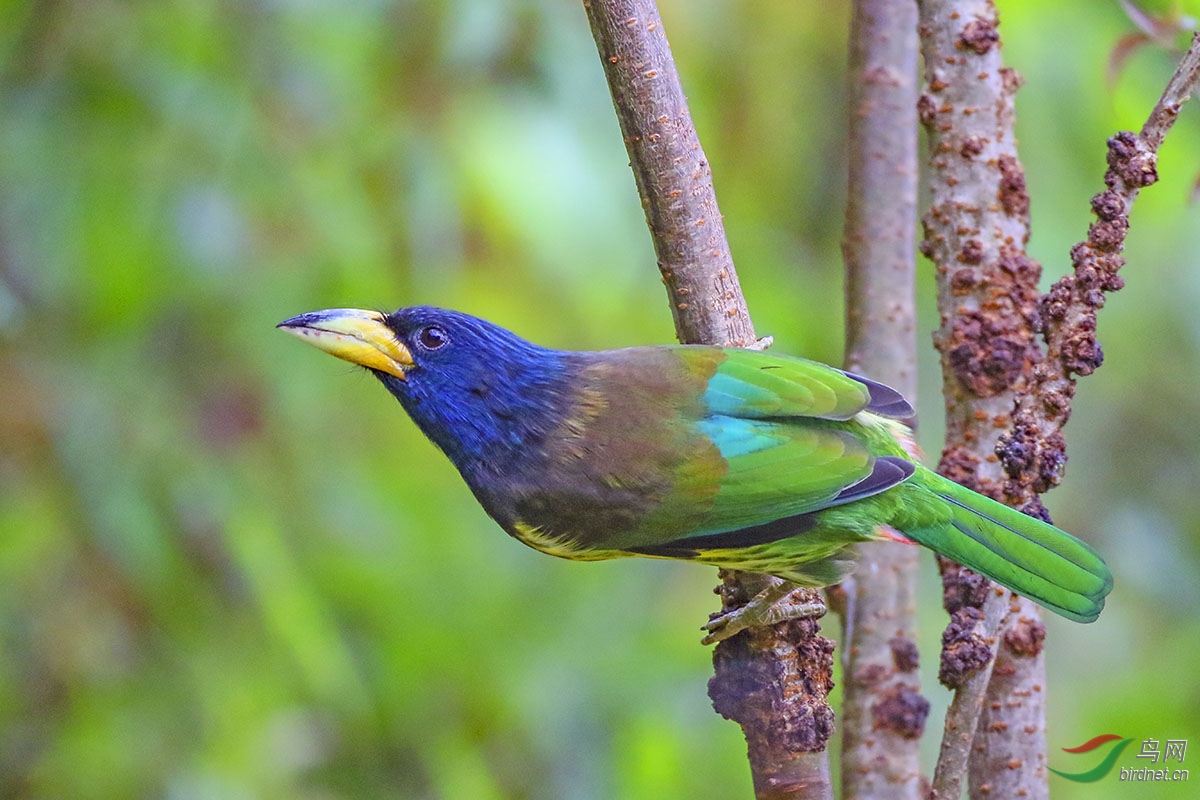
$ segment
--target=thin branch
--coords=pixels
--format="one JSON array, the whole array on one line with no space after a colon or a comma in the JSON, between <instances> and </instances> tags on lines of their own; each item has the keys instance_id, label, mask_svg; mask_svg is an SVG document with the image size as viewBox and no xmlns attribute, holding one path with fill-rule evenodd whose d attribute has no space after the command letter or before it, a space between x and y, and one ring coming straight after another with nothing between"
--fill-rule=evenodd
<instances>
[{"instance_id":1,"label":"thin branch","mask_svg":"<svg viewBox=\"0 0 1200 800\"><path fill-rule=\"evenodd\" d=\"M1176 120L1182 106L1192 95L1200 78L1200 32L1195 32L1189 47L1155 107L1141 130L1141 138L1147 150L1155 154Z\"/></svg>"},{"instance_id":2,"label":"thin branch","mask_svg":"<svg viewBox=\"0 0 1200 800\"><path fill-rule=\"evenodd\" d=\"M913 402L916 394L916 329L914 303L916 197L918 176L916 147L917 49L915 0L854 0L847 85L850 96L848 202L843 250L847 279L847 367L892 385ZM914 638L916 547L880 542L860 545L855 579L845 585L850 597L845 609L846 673L843 708L842 795L857 798L917 798L920 792L919 743L930 703L920 694Z\"/></svg>"},{"instance_id":3,"label":"thin branch","mask_svg":"<svg viewBox=\"0 0 1200 800\"><path fill-rule=\"evenodd\" d=\"M1038 496L1059 483L1067 456L1061 429L1069 419L1076 377L1090 374L1101 365L1102 351L1096 337L1096 312L1105 303L1105 294L1120 289L1124 282L1117 272L1126 263L1121 255L1129 225L1129 212L1141 189L1157 181L1157 151L1200 78L1200 34L1195 34L1190 47L1139 134L1122 132L1108 140L1108 167L1104 179L1107 188L1091 199L1097 221L1090 226L1087 239L1071 249L1073 272L1060 279L1040 301L1041 332L1047 344L1046 358L1034 368L1031 389L1020 395L1011 430L1003 435L996 451L1009 477L1008 493L1032 513L1043 513ZM1003 633L989 690L991 698L1040 697L1045 687L1040 675L1026 666L1040 659L1045 631L1028 600L1023 600ZM996 709L986 704L979 723L983 732L971 754L971 770L987 776L1013 774L1014 737L1040 723L1029 703L1006 702ZM1021 764L1023 771L1045 772L1045 752L1034 754L1039 761ZM991 786L992 791L1011 797L1011 787L1002 782Z\"/></svg>"},{"instance_id":4,"label":"thin branch","mask_svg":"<svg viewBox=\"0 0 1200 800\"><path fill-rule=\"evenodd\" d=\"M656 4L650 0L585 0L584 5L600 55L630 159L680 341L748 346L755 343L754 331L734 267L712 183L712 174L693 123Z\"/></svg>"},{"instance_id":5,"label":"thin branch","mask_svg":"<svg viewBox=\"0 0 1200 800\"><path fill-rule=\"evenodd\" d=\"M944 475L985 494L1002 498L1006 480L994 451L1001 431L1010 425L1012 408L1042 354L1034 335L1040 266L1026 255L1029 201L1013 132L1013 98L1020 82L1016 73L1002 64L994 3L990 0L919 0L921 44L927 85L917 107L930 139L930 210L924 219L925 235L921 250L936 264L942 324L934 339L942 358L947 419L947 445L938 468ZM990 790L993 797L1046 798L1044 692L995 703L997 718L979 727L982 674L970 675L990 663L998 641L989 623L1006 617L1009 592L988 591L969 570L943 567L946 602L952 614L941 670L944 682L961 685L947 717L942 753L934 778L934 796L958 798L963 748L953 746L974 730L976 747L1017 703L1026 724L1001 744L1010 748L1006 762L1023 766L997 773L971 768L972 792ZM1044 659L1039 654L1022 660L1020 681L1044 686ZM1028 604L1019 617L1040 626L1036 608Z\"/></svg>"},{"instance_id":6,"label":"thin branch","mask_svg":"<svg viewBox=\"0 0 1200 800\"><path fill-rule=\"evenodd\" d=\"M947 710L939 754L932 783L931 800L958 800L975 738L981 706L988 689L996 662L998 634L1008 609L1002 597L1005 593L979 576L971 573L980 585L997 597L997 602L980 603L982 610L977 606L964 606L965 613L953 614L951 623L943 634L944 653L939 677L944 684L956 691ZM968 571L948 560L940 560L944 569Z\"/></svg>"},{"instance_id":7,"label":"thin branch","mask_svg":"<svg viewBox=\"0 0 1200 800\"><path fill-rule=\"evenodd\" d=\"M915 232L917 183L916 88L917 52L915 0L855 0L848 79L849 105L849 192L842 250L847 272L847 365L887 382L911 400L916 394L916 327L912 289L915 271Z\"/></svg>"},{"instance_id":8,"label":"thin branch","mask_svg":"<svg viewBox=\"0 0 1200 800\"><path fill-rule=\"evenodd\" d=\"M1088 230L1088 238L1071 249L1073 271L1057 281L1040 303L1041 331L1047 345L1047 356L1034 373L1033 389L1022 397L1015 414L1012 431L1005 435L998 451L1013 484L1012 492L1027 501L1059 484L1066 460L1065 441L1060 431L1069 419L1076 377L1089 375L1102 364L1103 352L1096 338L1096 311L1105 304L1106 294L1120 289L1124 283L1118 272L1125 262L1122 253L1129 224L1129 212L1141 189L1157 181L1157 151L1200 78L1200 36L1198 32L1138 136L1125 130L1108 140L1108 169L1103 180L1107 188L1093 197L1090 205L1097 218Z\"/></svg>"},{"instance_id":9,"label":"thin branch","mask_svg":"<svg viewBox=\"0 0 1200 800\"><path fill-rule=\"evenodd\" d=\"M693 126L657 8L652 0L583 0L611 92L681 341L749 346L757 342L733 266L713 188L710 169ZM757 798L824 798L832 796L825 744L832 732L833 714L826 700L831 686L832 642L820 636L815 621L793 620L771 628L749 629L717 645L709 693L718 712L743 726ZM727 605L744 602L753 595L763 577L723 571L722 595Z\"/></svg>"}]
</instances>

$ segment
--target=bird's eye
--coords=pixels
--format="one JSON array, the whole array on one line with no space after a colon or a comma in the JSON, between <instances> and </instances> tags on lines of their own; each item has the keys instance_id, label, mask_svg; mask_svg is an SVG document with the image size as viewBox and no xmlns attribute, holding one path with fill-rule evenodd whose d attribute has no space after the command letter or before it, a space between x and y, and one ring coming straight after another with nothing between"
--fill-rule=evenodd
<instances>
[{"instance_id":1,"label":"bird's eye","mask_svg":"<svg viewBox=\"0 0 1200 800\"><path fill-rule=\"evenodd\" d=\"M421 346L428 350L436 350L448 343L448 337L443 329L435 325L430 325L422 328L418 335L418 340Z\"/></svg>"}]
</instances>

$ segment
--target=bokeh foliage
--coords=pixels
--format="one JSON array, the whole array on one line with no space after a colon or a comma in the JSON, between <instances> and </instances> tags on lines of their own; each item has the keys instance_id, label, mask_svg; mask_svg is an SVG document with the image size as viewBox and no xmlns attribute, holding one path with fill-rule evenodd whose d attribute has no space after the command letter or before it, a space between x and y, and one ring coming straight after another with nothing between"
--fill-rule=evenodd
<instances>
[{"instance_id":1,"label":"bokeh foliage","mask_svg":"<svg viewBox=\"0 0 1200 800\"><path fill-rule=\"evenodd\" d=\"M459 479L375 382L272 331L274 322L311 308L436 303L479 313L544 343L581 349L670 340L671 329L632 179L581 7L561 0L2 0L0 21L0 796L36 797L726 798L749 792L738 729L711 713L705 693L710 658L697 642L715 578L708 569L649 561L571 565L509 542L475 505ZM1102 621L1088 628L1050 621L1050 744L1066 748L1109 730L1131 738L1200 738L1200 534L1200 391L1200 211L1186 200L1200 167L1200 112L1190 107L1161 153L1162 183L1144 192L1134 213L1126 288L1100 315L1107 366L1083 384L1070 435L1069 478L1047 501L1060 524L1096 542L1112 561L1118 584ZM783 350L837 363L841 349L840 274L846 9L841 3L669 0L662 9L716 181L754 321ZM1113 87L1103 81L1109 49L1131 27L1115 3L1001 1L1006 57L1029 81L1018 97L1019 127L1033 205L1033 254L1057 277L1088 222L1087 199L1099 187L1106 135L1140 124L1173 68L1167 52L1138 51ZM923 441L938 450L938 377L930 356L922 385ZM941 618L929 569L921 649L933 666ZM1052 779L1061 797L1125 796L1115 779L1084 787ZM936 707L946 693L925 680Z\"/></svg>"}]
</instances>

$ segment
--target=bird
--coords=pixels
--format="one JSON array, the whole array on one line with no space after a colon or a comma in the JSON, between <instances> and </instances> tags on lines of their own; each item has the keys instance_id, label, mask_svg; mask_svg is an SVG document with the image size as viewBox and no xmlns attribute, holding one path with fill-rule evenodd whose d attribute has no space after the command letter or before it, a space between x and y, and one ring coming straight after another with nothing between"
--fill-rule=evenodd
<instances>
[{"instance_id":1,"label":"bird","mask_svg":"<svg viewBox=\"0 0 1200 800\"><path fill-rule=\"evenodd\" d=\"M884 384L818 362L762 350L702 345L655 345L596 351L566 351L537 345L498 325L463 312L417 305L393 312L338 308L299 314L276 326L330 354L365 368L377 377L425 435L449 458L487 514L514 538L550 556L587 561L637 556L687 561L771 575L781 579L746 606L710 619L704 642L721 641L745 628L779 620L776 603L795 586L822 587L840 583L853 572L856 543L890 539L915 542L958 562L1069 620L1096 621L1113 586L1113 575L1095 548L1056 527L973 491L919 465L906 422L915 412L901 394ZM806 604L799 615L818 614Z\"/></svg>"}]
</instances>

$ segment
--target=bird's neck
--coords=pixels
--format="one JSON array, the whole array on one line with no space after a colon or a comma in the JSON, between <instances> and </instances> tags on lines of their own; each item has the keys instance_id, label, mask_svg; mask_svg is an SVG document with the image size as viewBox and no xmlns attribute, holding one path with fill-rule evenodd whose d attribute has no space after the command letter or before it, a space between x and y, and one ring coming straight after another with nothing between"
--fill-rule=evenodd
<instances>
[{"instance_id":1,"label":"bird's neck","mask_svg":"<svg viewBox=\"0 0 1200 800\"><path fill-rule=\"evenodd\" d=\"M469 482L520 469L544 450L548 438L562 419L572 394L566 354L548 350L537 353L536 357L493 365L491 369L458 378L453 386L442 386L429 393L411 393L400 398L406 409L422 430L450 459Z\"/></svg>"}]
</instances>

